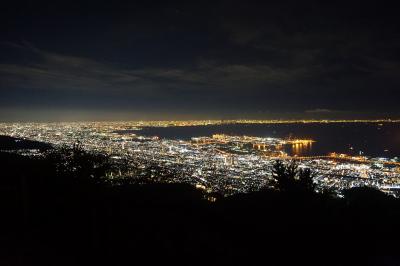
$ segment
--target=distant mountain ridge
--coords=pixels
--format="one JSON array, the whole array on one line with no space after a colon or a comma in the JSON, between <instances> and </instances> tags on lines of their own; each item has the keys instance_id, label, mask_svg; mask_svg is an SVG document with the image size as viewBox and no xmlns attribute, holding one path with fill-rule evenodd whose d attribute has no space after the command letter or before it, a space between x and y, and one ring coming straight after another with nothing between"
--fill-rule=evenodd
<instances>
[{"instance_id":1,"label":"distant mountain ridge","mask_svg":"<svg viewBox=\"0 0 400 266\"><path fill-rule=\"evenodd\" d=\"M27 139L15 138L10 136L6 136L0 135L0 150L11 150L32 149L44 150L53 149L52 145L43 142L28 140Z\"/></svg>"}]
</instances>

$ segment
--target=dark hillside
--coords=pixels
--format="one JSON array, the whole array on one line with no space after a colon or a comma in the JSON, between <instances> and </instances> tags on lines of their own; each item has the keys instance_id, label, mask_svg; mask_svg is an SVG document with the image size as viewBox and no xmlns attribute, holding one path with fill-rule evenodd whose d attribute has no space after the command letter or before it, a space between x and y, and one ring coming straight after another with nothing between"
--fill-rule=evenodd
<instances>
[{"instance_id":1,"label":"dark hillside","mask_svg":"<svg viewBox=\"0 0 400 266\"><path fill-rule=\"evenodd\" d=\"M47 150L52 148L52 146L48 144L42 142L34 141L6 136L0 136L0 150L11 150L30 149Z\"/></svg>"},{"instance_id":2,"label":"dark hillside","mask_svg":"<svg viewBox=\"0 0 400 266\"><path fill-rule=\"evenodd\" d=\"M1 169L0 189L2 214L0 234L0 265L122 265L177 264L230 265L234 264L251 265L261 260L261 265L294 265L303 264L312 265L399 265L398 228L400 224L400 201L375 190L363 188L348 191L344 199L333 198L329 196L295 191L283 192L268 190L225 198L220 198L214 203L207 201L199 190L183 184L160 184L112 186L106 183L91 181L80 174L70 173L71 177L56 170L54 159L59 157L30 158L8 153L0 153Z\"/></svg>"}]
</instances>

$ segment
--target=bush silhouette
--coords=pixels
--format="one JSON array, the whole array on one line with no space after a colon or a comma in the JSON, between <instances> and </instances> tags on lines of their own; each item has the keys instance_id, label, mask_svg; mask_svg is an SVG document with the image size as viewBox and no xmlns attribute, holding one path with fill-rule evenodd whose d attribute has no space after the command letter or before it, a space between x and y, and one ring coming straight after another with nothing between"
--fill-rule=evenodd
<instances>
[{"instance_id":1,"label":"bush silhouette","mask_svg":"<svg viewBox=\"0 0 400 266\"><path fill-rule=\"evenodd\" d=\"M291 161L290 163L286 164L279 160L274 163L272 170L272 174L276 184L276 188L283 192L313 192L315 188L315 185L313 181L314 173L308 168L300 169L295 161Z\"/></svg>"},{"instance_id":2,"label":"bush silhouette","mask_svg":"<svg viewBox=\"0 0 400 266\"><path fill-rule=\"evenodd\" d=\"M58 177L79 180L85 183L102 183L101 179L109 174L112 170L112 165L108 156L97 153L91 153L86 151L81 143L77 142L71 147L64 146L58 149L54 149L47 153L44 159L45 161L50 163L51 167L56 171Z\"/></svg>"}]
</instances>

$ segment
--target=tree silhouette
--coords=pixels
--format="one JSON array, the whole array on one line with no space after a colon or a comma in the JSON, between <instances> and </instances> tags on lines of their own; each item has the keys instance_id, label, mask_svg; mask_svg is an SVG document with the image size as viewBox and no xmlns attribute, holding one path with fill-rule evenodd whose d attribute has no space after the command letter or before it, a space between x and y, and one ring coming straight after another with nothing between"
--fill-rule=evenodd
<instances>
[{"instance_id":1,"label":"tree silhouette","mask_svg":"<svg viewBox=\"0 0 400 266\"><path fill-rule=\"evenodd\" d=\"M315 184L313 181L313 177L314 179L315 175L311 170L310 168L306 168L302 169L299 169L298 174L298 183L301 189L312 192L315 188Z\"/></svg>"},{"instance_id":2,"label":"tree silhouette","mask_svg":"<svg viewBox=\"0 0 400 266\"><path fill-rule=\"evenodd\" d=\"M50 162L57 173L59 177L77 179L83 182L90 183L99 183L103 177L104 177L112 171L112 164L107 156L97 153L91 153L85 150L82 144L78 141L71 147L64 146L58 149L53 150L47 154L45 160Z\"/></svg>"},{"instance_id":3,"label":"tree silhouette","mask_svg":"<svg viewBox=\"0 0 400 266\"><path fill-rule=\"evenodd\" d=\"M294 161L289 162L291 163L285 164L281 160L277 160L274 164L272 168L272 175L274 179L276 184L276 188L284 192L313 192L315 188L315 185L313 181L314 174L309 168L299 169L298 164Z\"/></svg>"}]
</instances>

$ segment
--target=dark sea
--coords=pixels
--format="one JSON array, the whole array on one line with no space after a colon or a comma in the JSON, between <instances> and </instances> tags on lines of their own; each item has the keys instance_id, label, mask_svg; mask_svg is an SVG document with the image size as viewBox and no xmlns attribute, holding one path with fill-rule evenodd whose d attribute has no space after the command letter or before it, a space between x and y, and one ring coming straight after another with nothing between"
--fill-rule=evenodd
<instances>
[{"instance_id":1,"label":"dark sea","mask_svg":"<svg viewBox=\"0 0 400 266\"><path fill-rule=\"evenodd\" d=\"M159 136L160 138L189 140L191 137L210 136L214 134L221 133L232 135L241 135L265 137L288 138L301 138L312 139L317 141L310 146L306 147L293 147L288 150L289 154L312 155L326 155L331 152L344 153L354 155L362 155L374 157L400 157L400 123L385 123L381 124L375 123L310 123L306 124L300 123L292 124L236 124L222 125L200 126L176 127L145 127L140 131L135 133L146 136Z\"/></svg>"}]
</instances>

